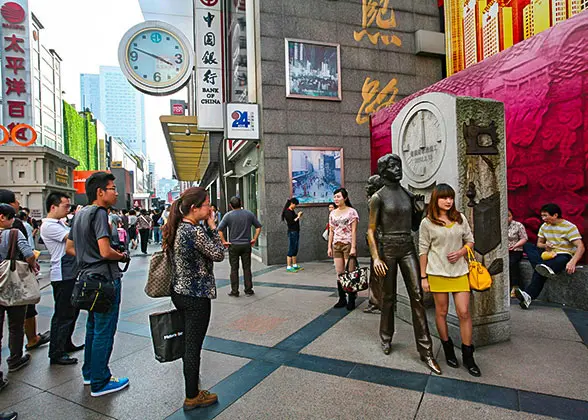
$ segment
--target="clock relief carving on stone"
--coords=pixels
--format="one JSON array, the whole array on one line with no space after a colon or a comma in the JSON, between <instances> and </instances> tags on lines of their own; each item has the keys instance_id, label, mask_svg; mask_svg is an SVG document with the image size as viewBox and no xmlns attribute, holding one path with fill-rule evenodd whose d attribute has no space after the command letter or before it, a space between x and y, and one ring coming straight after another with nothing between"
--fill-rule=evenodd
<instances>
[{"instance_id":1,"label":"clock relief carving on stone","mask_svg":"<svg viewBox=\"0 0 588 420\"><path fill-rule=\"evenodd\" d=\"M431 180L438 170L444 157L446 144L444 123L440 114L434 107L425 106L423 107L418 107L409 113L406 119L406 122L401 129L401 155L406 175L412 181L421 186Z\"/></svg>"},{"instance_id":2,"label":"clock relief carving on stone","mask_svg":"<svg viewBox=\"0 0 588 420\"><path fill-rule=\"evenodd\" d=\"M123 72L131 84L144 93L159 95L170 94L182 88L190 77L193 66L193 54L191 45L182 32L165 22L153 21L148 21L132 27L124 36L119 47L119 62Z\"/></svg>"}]
</instances>

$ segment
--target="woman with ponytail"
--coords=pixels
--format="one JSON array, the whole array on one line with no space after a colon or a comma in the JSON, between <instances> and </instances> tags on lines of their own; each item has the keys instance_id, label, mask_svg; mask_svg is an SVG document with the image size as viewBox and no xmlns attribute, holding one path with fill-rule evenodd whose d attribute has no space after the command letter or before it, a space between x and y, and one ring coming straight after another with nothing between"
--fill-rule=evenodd
<instances>
[{"instance_id":1,"label":"woman with ponytail","mask_svg":"<svg viewBox=\"0 0 588 420\"><path fill-rule=\"evenodd\" d=\"M334 191L334 201L337 208L329 214L329 223L328 256L334 258L337 275L341 274L345 272L345 268L350 257L356 257L357 225L359 220L359 216L357 212L352 206L346 188L340 188ZM346 293L339 282L337 282L338 288L339 300L334 306L335 308L346 307L350 311L355 308L356 293Z\"/></svg>"},{"instance_id":2,"label":"woman with ponytail","mask_svg":"<svg viewBox=\"0 0 588 420\"><path fill-rule=\"evenodd\" d=\"M297 214L294 210L299 203L298 198L292 198L287 200L282 212L281 219L287 223L288 229L288 235L289 245L287 257L287 272L292 272L294 273L303 269L297 263L297 255L299 247L299 239L300 225L299 221L302 217L303 213L301 210Z\"/></svg>"},{"instance_id":3,"label":"woman with ponytail","mask_svg":"<svg viewBox=\"0 0 588 420\"><path fill-rule=\"evenodd\" d=\"M199 388L200 359L202 344L208 328L211 312L211 300L216 298L216 287L212 264L224 260L224 247L219 236L211 209L210 200L205 189L198 187L193 187L188 189L172 204L168 220L163 229L163 250L167 253L172 264L172 301L185 320L185 352L183 359L186 396L184 403L184 411L208 406L217 402L217 395Z\"/></svg>"}]
</instances>

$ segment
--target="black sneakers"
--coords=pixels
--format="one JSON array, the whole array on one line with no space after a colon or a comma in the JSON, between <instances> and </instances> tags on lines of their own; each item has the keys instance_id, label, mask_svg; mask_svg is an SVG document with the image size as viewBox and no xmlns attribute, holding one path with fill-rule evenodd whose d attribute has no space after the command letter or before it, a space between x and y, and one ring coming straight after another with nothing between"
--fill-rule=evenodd
<instances>
[{"instance_id":1,"label":"black sneakers","mask_svg":"<svg viewBox=\"0 0 588 420\"><path fill-rule=\"evenodd\" d=\"M14 372L19 370L29 364L31 358L30 354L24 354L20 359L15 362L11 362L8 366L8 371L10 372Z\"/></svg>"}]
</instances>

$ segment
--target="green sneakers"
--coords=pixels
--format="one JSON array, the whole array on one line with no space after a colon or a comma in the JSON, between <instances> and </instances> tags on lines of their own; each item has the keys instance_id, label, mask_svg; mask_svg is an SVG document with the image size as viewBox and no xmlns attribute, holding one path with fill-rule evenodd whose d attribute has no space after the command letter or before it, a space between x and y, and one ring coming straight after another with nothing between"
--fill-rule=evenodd
<instances>
[{"instance_id":1,"label":"green sneakers","mask_svg":"<svg viewBox=\"0 0 588 420\"><path fill-rule=\"evenodd\" d=\"M295 273L298 271L293 267L289 267L285 270L288 272L291 273Z\"/></svg>"}]
</instances>

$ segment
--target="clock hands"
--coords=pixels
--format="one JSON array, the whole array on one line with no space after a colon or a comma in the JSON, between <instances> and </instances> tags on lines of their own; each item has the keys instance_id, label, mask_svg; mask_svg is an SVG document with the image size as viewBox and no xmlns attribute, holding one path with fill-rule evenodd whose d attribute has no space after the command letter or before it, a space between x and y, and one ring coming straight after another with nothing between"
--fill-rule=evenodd
<instances>
[{"instance_id":1,"label":"clock hands","mask_svg":"<svg viewBox=\"0 0 588 420\"><path fill-rule=\"evenodd\" d=\"M155 58L171 66L175 65L174 64L161 57L154 54L146 51L139 48L135 47L135 51L136 50L154 58Z\"/></svg>"}]
</instances>

